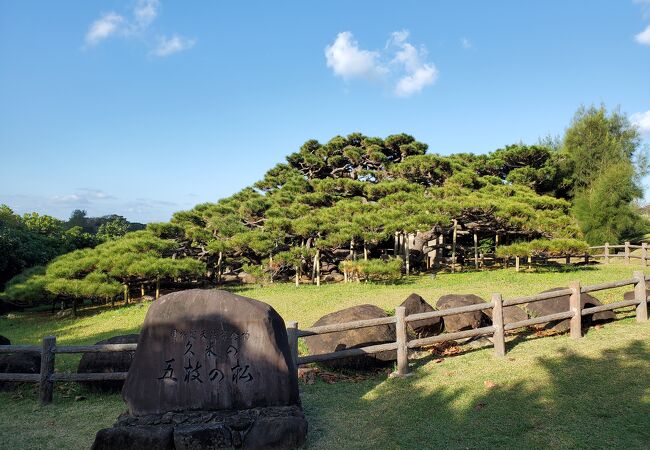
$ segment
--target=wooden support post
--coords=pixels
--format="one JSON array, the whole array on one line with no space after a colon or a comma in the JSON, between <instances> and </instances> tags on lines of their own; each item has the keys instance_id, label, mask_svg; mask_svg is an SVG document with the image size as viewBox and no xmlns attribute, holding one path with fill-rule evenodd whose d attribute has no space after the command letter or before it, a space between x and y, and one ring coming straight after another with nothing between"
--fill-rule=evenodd
<instances>
[{"instance_id":1,"label":"wooden support post","mask_svg":"<svg viewBox=\"0 0 650 450\"><path fill-rule=\"evenodd\" d=\"M520 258L519 256L515 256L515 268L518 273L520 269Z\"/></svg>"},{"instance_id":2,"label":"wooden support post","mask_svg":"<svg viewBox=\"0 0 650 450\"><path fill-rule=\"evenodd\" d=\"M571 263L571 257L570 255L566 255L565 258L565 264L568 265Z\"/></svg>"},{"instance_id":3,"label":"wooden support post","mask_svg":"<svg viewBox=\"0 0 650 450\"><path fill-rule=\"evenodd\" d=\"M453 225L452 246L452 273L455 272L456 255L456 251L457 229L457 220L453 218Z\"/></svg>"},{"instance_id":4,"label":"wooden support post","mask_svg":"<svg viewBox=\"0 0 650 450\"><path fill-rule=\"evenodd\" d=\"M397 376L405 376L409 374L408 359L408 345L406 316L406 311L405 307L400 306L396 308L396 326L397 348Z\"/></svg>"},{"instance_id":5,"label":"wooden support post","mask_svg":"<svg viewBox=\"0 0 650 450\"><path fill-rule=\"evenodd\" d=\"M299 266L296 265L295 268L295 286L297 287L299 286L299 282L300 272Z\"/></svg>"},{"instance_id":6,"label":"wooden support post","mask_svg":"<svg viewBox=\"0 0 650 450\"><path fill-rule=\"evenodd\" d=\"M405 267L405 271L406 275L410 275L410 236L411 235L407 234L405 236L404 249Z\"/></svg>"},{"instance_id":7,"label":"wooden support post","mask_svg":"<svg viewBox=\"0 0 650 450\"><path fill-rule=\"evenodd\" d=\"M287 334L290 352L291 353L292 365L291 369L293 373L297 376L298 370L298 363L297 365L298 357L298 322L293 321L287 323Z\"/></svg>"},{"instance_id":8,"label":"wooden support post","mask_svg":"<svg viewBox=\"0 0 650 450\"><path fill-rule=\"evenodd\" d=\"M316 280L316 286L320 286L321 271L320 268L320 252L317 248L316 253L315 260Z\"/></svg>"},{"instance_id":9,"label":"wooden support post","mask_svg":"<svg viewBox=\"0 0 650 450\"><path fill-rule=\"evenodd\" d=\"M478 269L479 267L478 256L478 239L476 231L475 230L473 234L474 246L474 255L475 269Z\"/></svg>"},{"instance_id":10,"label":"wooden support post","mask_svg":"<svg viewBox=\"0 0 650 450\"><path fill-rule=\"evenodd\" d=\"M41 405L45 405L51 403L53 398L53 382L51 378L54 372L56 340L56 336L47 336L43 338L42 345L39 393L39 397Z\"/></svg>"},{"instance_id":11,"label":"wooden support post","mask_svg":"<svg viewBox=\"0 0 650 450\"><path fill-rule=\"evenodd\" d=\"M643 265L647 267L648 251L647 243L642 243L642 255Z\"/></svg>"},{"instance_id":12,"label":"wooden support post","mask_svg":"<svg viewBox=\"0 0 650 450\"><path fill-rule=\"evenodd\" d=\"M569 283L569 289L571 289L572 293L570 297L570 309L574 314L570 320L570 335L572 339L578 339L582 337L581 293L580 292L581 289L579 281Z\"/></svg>"},{"instance_id":13,"label":"wooden support post","mask_svg":"<svg viewBox=\"0 0 650 450\"><path fill-rule=\"evenodd\" d=\"M157 278L156 281L155 295L155 299L158 299L160 296L160 278Z\"/></svg>"},{"instance_id":14,"label":"wooden support post","mask_svg":"<svg viewBox=\"0 0 650 450\"><path fill-rule=\"evenodd\" d=\"M629 248L630 242L628 241L626 241L624 251L625 249L625 263L628 264L629 264L630 258L630 246Z\"/></svg>"},{"instance_id":15,"label":"wooden support post","mask_svg":"<svg viewBox=\"0 0 650 450\"><path fill-rule=\"evenodd\" d=\"M502 295L500 294L493 294L492 297L493 306L492 315L492 321L495 329L493 337L493 342L495 354L496 356L501 357L505 356L506 351L505 348L505 336L503 316Z\"/></svg>"},{"instance_id":16,"label":"wooden support post","mask_svg":"<svg viewBox=\"0 0 650 450\"><path fill-rule=\"evenodd\" d=\"M609 264L609 243L605 243L604 248L604 253L605 263L608 264Z\"/></svg>"},{"instance_id":17,"label":"wooden support post","mask_svg":"<svg viewBox=\"0 0 650 450\"><path fill-rule=\"evenodd\" d=\"M398 243L399 235L396 231L394 234L394 246L393 257L397 257L398 255Z\"/></svg>"},{"instance_id":18,"label":"wooden support post","mask_svg":"<svg viewBox=\"0 0 650 450\"><path fill-rule=\"evenodd\" d=\"M634 277L637 280L634 291L636 301L639 302L636 309L636 320L639 322L648 320L647 290L646 285L645 276L643 271L634 271Z\"/></svg>"}]
</instances>

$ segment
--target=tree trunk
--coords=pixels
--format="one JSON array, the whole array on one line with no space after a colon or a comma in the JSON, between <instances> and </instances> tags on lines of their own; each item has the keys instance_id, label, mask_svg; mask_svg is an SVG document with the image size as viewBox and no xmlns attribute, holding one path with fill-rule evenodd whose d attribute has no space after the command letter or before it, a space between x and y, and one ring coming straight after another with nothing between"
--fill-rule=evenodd
<instances>
[{"instance_id":1,"label":"tree trunk","mask_svg":"<svg viewBox=\"0 0 650 450\"><path fill-rule=\"evenodd\" d=\"M145 292L144 283L141 283L141 298L144 298L145 294Z\"/></svg>"},{"instance_id":2,"label":"tree trunk","mask_svg":"<svg viewBox=\"0 0 650 450\"><path fill-rule=\"evenodd\" d=\"M520 258L521 257L517 256L515 258L515 268L518 273L520 269Z\"/></svg>"},{"instance_id":3,"label":"tree trunk","mask_svg":"<svg viewBox=\"0 0 650 450\"><path fill-rule=\"evenodd\" d=\"M455 218L453 221L453 225L452 246L452 273L455 272L456 254L457 229L457 221Z\"/></svg>"},{"instance_id":4,"label":"tree trunk","mask_svg":"<svg viewBox=\"0 0 650 450\"><path fill-rule=\"evenodd\" d=\"M73 299L72 310L73 308L73 317L77 317L77 298Z\"/></svg>"},{"instance_id":5,"label":"tree trunk","mask_svg":"<svg viewBox=\"0 0 650 450\"><path fill-rule=\"evenodd\" d=\"M218 255L217 268L217 284L219 284L221 283L222 275L222 257L223 255L221 251L220 251Z\"/></svg>"},{"instance_id":6,"label":"tree trunk","mask_svg":"<svg viewBox=\"0 0 650 450\"><path fill-rule=\"evenodd\" d=\"M158 278L157 277L156 282L155 299L157 300L160 296L160 279Z\"/></svg>"},{"instance_id":7,"label":"tree trunk","mask_svg":"<svg viewBox=\"0 0 650 450\"><path fill-rule=\"evenodd\" d=\"M299 282L300 270L299 266L296 265L295 268L295 284L297 288L299 286Z\"/></svg>"},{"instance_id":8,"label":"tree trunk","mask_svg":"<svg viewBox=\"0 0 650 450\"><path fill-rule=\"evenodd\" d=\"M479 268L478 253L478 239L477 234L475 231L473 235L474 241L474 252L475 268L477 269Z\"/></svg>"},{"instance_id":9,"label":"tree trunk","mask_svg":"<svg viewBox=\"0 0 650 450\"><path fill-rule=\"evenodd\" d=\"M128 304L129 300L129 288L128 284L124 284L124 296L125 304L129 305Z\"/></svg>"},{"instance_id":10,"label":"tree trunk","mask_svg":"<svg viewBox=\"0 0 650 450\"><path fill-rule=\"evenodd\" d=\"M269 261L270 279L270 283L273 283L273 257L271 252L269 255Z\"/></svg>"},{"instance_id":11,"label":"tree trunk","mask_svg":"<svg viewBox=\"0 0 650 450\"><path fill-rule=\"evenodd\" d=\"M368 259L368 251L367 246L365 241L364 240L364 245L363 249L364 253L364 261L367 261Z\"/></svg>"},{"instance_id":12,"label":"tree trunk","mask_svg":"<svg viewBox=\"0 0 650 450\"><path fill-rule=\"evenodd\" d=\"M316 285L320 287L320 251L316 250L315 262L316 272Z\"/></svg>"},{"instance_id":13,"label":"tree trunk","mask_svg":"<svg viewBox=\"0 0 650 450\"><path fill-rule=\"evenodd\" d=\"M406 234L405 237L404 248L405 268L405 272L407 276L410 274L410 239L408 234Z\"/></svg>"}]
</instances>

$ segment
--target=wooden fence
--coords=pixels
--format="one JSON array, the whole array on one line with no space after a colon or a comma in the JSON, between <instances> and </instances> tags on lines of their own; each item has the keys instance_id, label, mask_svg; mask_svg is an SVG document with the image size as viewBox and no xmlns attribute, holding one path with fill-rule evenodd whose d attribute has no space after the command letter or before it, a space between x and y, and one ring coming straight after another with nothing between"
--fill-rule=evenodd
<instances>
[{"instance_id":1,"label":"wooden fence","mask_svg":"<svg viewBox=\"0 0 650 450\"><path fill-rule=\"evenodd\" d=\"M496 356L502 357L506 354L505 333L511 330L559 320L570 319L570 338L582 338L582 317L599 312L635 306L637 321L648 321L648 299L646 295L646 285L650 279L641 271L634 271L633 278L582 287L579 282L570 283L569 288L528 296L504 300L501 294L493 294L490 302L417 314L407 315L404 307L397 307L393 316L299 329L297 322L287 322L287 332L292 361L292 371L297 372L299 366L311 363L397 350L397 376L405 376L409 373L408 350L443 342L479 336L491 336ZM0 353L38 352L41 356L40 374L0 374L0 381L35 382L39 384L39 396L41 404L52 403L54 382L125 380L127 372L103 373L58 373L54 371L56 354L135 351L138 344L120 344L57 346L55 336L45 336L41 345L0 345ZM303 356L298 356L298 338L382 325L396 324L396 341L359 348L352 348L329 353ZM483 310L492 309L492 325L474 329L409 340L406 328L410 322ZM503 308L560 297L570 295L570 307L567 311L506 324L503 320ZM634 284L634 299L621 301L588 308L581 308L580 294L622 287Z\"/></svg>"},{"instance_id":2,"label":"wooden fence","mask_svg":"<svg viewBox=\"0 0 650 450\"><path fill-rule=\"evenodd\" d=\"M603 254L592 254L591 258L604 258L604 262L609 263L610 258L623 258L628 264L631 259L641 259L645 265L647 265L648 257L648 243L643 243L640 245L633 245L626 241L624 244L616 245L611 245L607 242L602 246L598 246L588 247L592 250L598 250L603 249ZM632 255L630 251L635 249L642 249L642 255ZM616 252L617 248L625 250L621 253ZM611 250L615 250L612 254Z\"/></svg>"},{"instance_id":3,"label":"wooden fence","mask_svg":"<svg viewBox=\"0 0 650 450\"><path fill-rule=\"evenodd\" d=\"M501 294L493 294L490 302L417 314L407 315L404 307L397 307L394 316L300 329L297 322L289 322L287 327L289 343L295 370L301 365L348 357L365 355L388 351L397 350L397 376L405 376L409 374L408 359L408 350L447 341L480 336L491 336L496 356L505 356L505 333L511 330L559 320L570 319L570 336L575 339L582 337L582 317L599 312L627 307L636 306L636 321L648 321L648 299L646 295L646 285L650 277L646 277L642 271L635 271L633 278L582 287L579 281L570 283L569 288L528 296L504 300ZM298 356L298 338L376 326L387 324L396 324L396 341L388 343L348 349L322 354ZM492 325L474 329L409 340L406 328L410 322L477 311L487 310L492 309ZM512 306L560 297L570 295L570 310L557 313L504 324L503 317L503 307ZM634 299L620 301L588 308L581 308L580 294L622 287L634 284Z\"/></svg>"}]
</instances>

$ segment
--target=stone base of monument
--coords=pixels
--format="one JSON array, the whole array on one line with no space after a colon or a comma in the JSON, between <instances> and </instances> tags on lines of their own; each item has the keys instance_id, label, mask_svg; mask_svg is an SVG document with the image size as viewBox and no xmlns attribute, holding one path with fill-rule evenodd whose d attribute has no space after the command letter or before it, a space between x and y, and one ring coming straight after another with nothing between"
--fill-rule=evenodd
<instances>
[{"instance_id":1,"label":"stone base of monument","mask_svg":"<svg viewBox=\"0 0 650 450\"><path fill-rule=\"evenodd\" d=\"M293 449L303 446L306 440L308 423L300 406L284 406L280 407L264 407L235 411L206 411L176 412L139 416L122 415L113 427L100 430L91 449L98 450L118 449L125 450L146 449L151 450L174 449L181 450L233 448L258 449Z\"/></svg>"}]
</instances>

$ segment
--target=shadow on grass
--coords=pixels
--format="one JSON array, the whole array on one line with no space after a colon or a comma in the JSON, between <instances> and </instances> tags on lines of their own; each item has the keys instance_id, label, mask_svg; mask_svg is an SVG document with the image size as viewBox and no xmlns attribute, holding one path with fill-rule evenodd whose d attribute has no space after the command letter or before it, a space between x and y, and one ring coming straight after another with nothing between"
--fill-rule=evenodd
<instances>
[{"instance_id":1,"label":"shadow on grass","mask_svg":"<svg viewBox=\"0 0 650 450\"><path fill-rule=\"evenodd\" d=\"M647 396L650 383L650 347L645 341L635 341L623 349L607 350L594 357L580 355L565 349L559 356L538 358L531 379L513 382L494 380L497 387L470 389L461 383L459 387L449 382L451 376L441 370L417 370L407 379L389 380L377 378L356 384L340 383L334 391L331 386L319 383L304 391L303 399L310 423L310 447L325 448L482 448L647 448L650 441L650 403ZM494 365L513 364L506 360L499 360Z\"/></svg>"}]
</instances>

